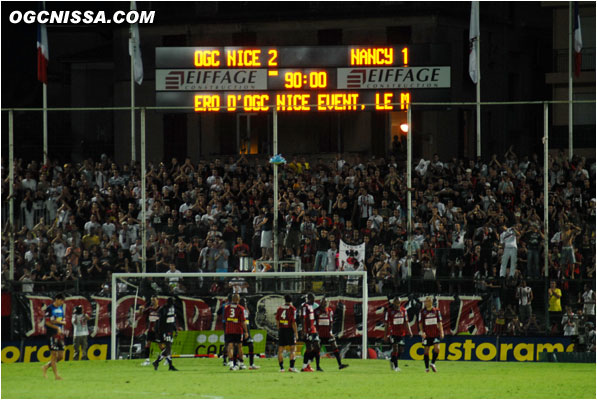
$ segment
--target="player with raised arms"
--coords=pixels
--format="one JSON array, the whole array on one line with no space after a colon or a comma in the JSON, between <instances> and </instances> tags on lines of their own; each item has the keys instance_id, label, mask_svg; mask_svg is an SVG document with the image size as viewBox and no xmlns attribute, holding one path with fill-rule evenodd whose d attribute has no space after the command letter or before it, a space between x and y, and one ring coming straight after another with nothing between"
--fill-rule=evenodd
<instances>
[{"instance_id":1,"label":"player with raised arms","mask_svg":"<svg viewBox=\"0 0 597 400\"><path fill-rule=\"evenodd\" d=\"M224 310L224 315L226 319L225 336L225 340L228 344L228 353L230 370L235 371L241 369L247 369L243 362L243 355L242 346L243 336L246 340L248 336L247 326L245 322L245 309L239 304L240 296L236 293L232 295L231 304L228 304ZM236 346L237 353L236 357L234 356L235 350L234 352Z\"/></svg>"},{"instance_id":2,"label":"player with raised arms","mask_svg":"<svg viewBox=\"0 0 597 400\"><path fill-rule=\"evenodd\" d=\"M51 353L50 361L42 366L42 370L44 378L47 378L47 369L51 366L56 380L60 380L63 378L57 374L57 363L64 358L64 339L63 328L66 323L65 314L63 305L65 299L63 294L56 294L51 304L46 307L45 312L45 323L47 336L49 337L49 346Z\"/></svg>"},{"instance_id":3,"label":"player with raised arms","mask_svg":"<svg viewBox=\"0 0 597 400\"><path fill-rule=\"evenodd\" d=\"M169 366L169 371L177 371L172 362L171 351L174 335L177 330L176 323L178 314L177 314L174 302L174 298L168 297L167 304L160 308L159 313L159 332L161 335L161 342L163 345L162 351L157 359L153 363L154 369L157 371L160 361L165 358Z\"/></svg>"},{"instance_id":4,"label":"player with raised arms","mask_svg":"<svg viewBox=\"0 0 597 400\"><path fill-rule=\"evenodd\" d=\"M433 371L437 373L437 369L435 363L439 354L439 347L440 339L444 338L441 313L437 307L433 307L433 301L430 295L424 301L424 307L419 313L419 318L418 316L420 334L423 340L424 350L424 359L426 368L426 372L429 372L429 365ZM429 351L432 346L434 347L431 364L429 364Z\"/></svg>"},{"instance_id":5,"label":"player with raised arms","mask_svg":"<svg viewBox=\"0 0 597 400\"><path fill-rule=\"evenodd\" d=\"M348 367L348 365L342 363L340 354L335 337L332 331L334 311L328 306L327 300L324 296L320 301L319 307L314 311L315 315L316 328L319 335L321 344L330 346L338 364L338 368L341 369ZM323 370L320 366L320 357L319 352L316 355L316 370L322 372Z\"/></svg>"},{"instance_id":6,"label":"player with raised arms","mask_svg":"<svg viewBox=\"0 0 597 400\"><path fill-rule=\"evenodd\" d=\"M309 362L317 357L318 357L320 349L320 340L315 325L315 320L314 309L313 307L315 298L312 293L308 293L306 301L301 306L302 333L306 344L306 349L304 357L302 372L314 372Z\"/></svg>"},{"instance_id":7,"label":"player with raised arms","mask_svg":"<svg viewBox=\"0 0 597 400\"><path fill-rule=\"evenodd\" d=\"M413 335L409 324L408 315L405 308L400 305L400 301L398 296L396 296L391 303L389 308L385 311L385 324L384 341L388 341L392 344L391 361L391 366L394 371L399 372L398 360L400 352L400 347L405 345L404 338L408 332L411 338Z\"/></svg>"},{"instance_id":8,"label":"player with raised arms","mask_svg":"<svg viewBox=\"0 0 597 400\"><path fill-rule=\"evenodd\" d=\"M295 347L298 336L298 333L296 321L296 309L292 303L292 297L288 294L284 296L285 304L278 308L276 314L276 319L279 333L278 338L278 359L280 367L280 372L284 372L283 357L284 350L289 351L290 365L289 372L298 372L294 365L295 365Z\"/></svg>"}]
</instances>

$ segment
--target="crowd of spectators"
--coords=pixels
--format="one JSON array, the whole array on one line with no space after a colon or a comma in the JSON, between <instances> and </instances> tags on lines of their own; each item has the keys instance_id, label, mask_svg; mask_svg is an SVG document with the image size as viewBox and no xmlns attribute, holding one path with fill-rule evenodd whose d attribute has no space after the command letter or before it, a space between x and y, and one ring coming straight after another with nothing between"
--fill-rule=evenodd
<instances>
[{"instance_id":1,"label":"crowd of spectators","mask_svg":"<svg viewBox=\"0 0 597 400\"><path fill-rule=\"evenodd\" d=\"M300 258L303 270L329 271L352 268L337 263L340 240L350 244L367 243L364 267L369 273L370 293L387 294L405 290L407 284L422 279L416 289L431 292L464 292L488 295L495 316L514 310L524 330L533 313L516 293L521 286L543 291L544 257L548 256L548 276L560 291L564 306L585 307L583 279L595 279L595 164L576 156L569 162L562 151L549 157L549 247L544 249L543 212L543 161L537 154L518 156L511 147L502 158L494 154L489 161L460 159L440 160L438 155L415 162L411 189L407 190L405 164L398 153L384 159L354 155L292 157L280 169L280 187L278 229L281 259ZM100 160L69 164L15 161L14 208L17 223L13 232L16 249L15 276L24 292L44 290L44 282L78 281L92 290L107 290L111 272L141 271L141 233L142 229L140 165L116 164L103 154ZM147 164L146 264L148 272L171 272L173 277L153 284L178 294L191 290L175 273L180 272L222 272L239 270L243 260L272 259L273 235L273 171L267 160L243 157L193 162L189 160ZM2 205L3 209L2 274L3 285L8 279L9 229L8 220L8 167L2 163ZM406 196L408 190L412 193L413 239L408 241ZM409 270L407 256L409 246L413 255ZM505 330L515 318L506 318Z\"/></svg>"}]
</instances>

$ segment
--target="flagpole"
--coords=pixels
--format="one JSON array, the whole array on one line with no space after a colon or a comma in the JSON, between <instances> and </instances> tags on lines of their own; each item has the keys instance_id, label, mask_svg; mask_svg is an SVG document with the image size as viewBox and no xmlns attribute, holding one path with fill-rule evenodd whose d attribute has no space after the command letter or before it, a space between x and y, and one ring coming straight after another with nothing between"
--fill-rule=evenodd
<instances>
[{"instance_id":1,"label":"flagpole","mask_svg":"<svg viewBox=\"0 0 597 400\"><path fill-rule=\"evenodd\" d=\"M477 141L477 147L476 152L477 158L481 157L481 122L480 87L481 76L480 61L480 27L479 31L475 45L476 47L477 74L476 93L476 113L477 117L476 119Z\"/></svg>"},{"instance_id":2,"label":"flagpole","mask_svg":"<svg viewBox=\"0 0 597 400\"><path fill-rule=\"evenodd\" d=\"M278 202L279 190L278 175L279 175L277 163L273 163L273 197L274 201L273 220L273 248L274 270L275 272L281 271L279 268L279 256L278 247L279 243L278 230L279 223L278 218L279 206ZM278 118L277 111L273 109L273 156L275 157L278 153Z\"/></svg>"},{"instance_id":3,"label":"flagpole","mask_svg":"<svg viewBox=\"0 0 597 400\"><path fill-rule=\"evenodd\" d=\"M43 82L43 155L44 165L48 165L48 146L47 123L47 84Z\"/></svg>"},{"instance_id":4,"label":"flagpole","mask_svg":"<svg viewBox=\"0 0 597 400\"><path fill-rule=\"evenodd\" d=\"M412 275L412 245L413 241L412 236L412 194L411 190L412 182L412 136L413 132L412 125L412 107L407 104L407 123L408 127L407 138L407 159L406 163L407 181L407 194L406 192L407 200L407 240L408 244L407 251L407 265L409 282Z\"/></svg>"},{"instance_id":5,"label":"flagpole","mask_svg":"<svg viewBox=\"0 0 597 400\"><path fill-rule=\"evenodd\" d=\"M145 144L146 136L146 115L145 108L142 108L140 117L141 133L140 131L141 139L141 190L141 208L142 222L141 226L142 244L141 258L142 260L142 272L146 273L146 258L147 236L146 204L146 153Z\"/></svg>"},{"instance_id":6,"label":"flagpole","mask_svg":"<svg viewBox=\"0 0 597 400\"><path fill-rule=\"evenodd\" d=\"M12 109L8 113L9 157L9 224L10 227L8 232L9 242L9 280L14 280L15 258L15 233L16 233L14 217L14 113Z\"/></svg>"},{"instance_id":7,"label":"flagpole","mask_svg":"<svg viewBox=\"0 0 597 400\"><path fill-rule=\"evenodd\" d=\"M130 112L131 122L131 160L133 163L136 161L135 140L135 94L134 86L135 82L134 77L134 52L130 56L130 79L131 101L131 108ZM129 28L129 33L131 39L132 36L132 28Z\"/></svg>"},{"instance_id":8,"label":"flagpole","mask_svg":"<svg viewBox=\"0 0 597 400\"><path fill-rule=\"evenodd\" d=\"M568 78L568 145L568 159L571 160L573 155L573 86L573 74L572 51L573 42L572 7L572 1L569 1L569 35L568 58L569 75Z\"/></svg>"},{"instance_id":9,"label":"flagpole","mask_svg":"<svg viewBox=\"0 0 597 400\"><path fill-rule=\"evenodd\" d=\"M472 1L471 6L471 12L469 30L469 74L474 84L475 82L476 96L476 156L478 159L481 155L481 117L480 94L480 82L481 78L480 69L480 38L479 7L479 1Z\"/></svg>"}]
</instances>

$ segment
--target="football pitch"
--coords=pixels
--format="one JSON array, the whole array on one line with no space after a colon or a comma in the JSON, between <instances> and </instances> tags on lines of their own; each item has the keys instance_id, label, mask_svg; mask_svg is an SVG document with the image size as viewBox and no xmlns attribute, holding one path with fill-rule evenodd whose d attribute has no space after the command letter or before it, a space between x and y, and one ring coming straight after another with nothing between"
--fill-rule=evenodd
<instances>
[{"instance_id":1,"label":"football pitch","mask_svg":"<svg viewBox=\"0 0 597 400\"><path fill-rule=\"evenodd\" d=\"M157 372L150 366L141 366L141 360L60 362L58 367L63 380L56 382L50 369L47 380L42 377L41 363L25 363L1 364L1 398L194 398L198 399L241 398L511 398L596 398L596 364L473 362L437 361L438 373L425 373L423 361L400 361L401 372L392 372L388 361L348 359L349 368L339 371L334 359L321 359L324 372L304 373L280 373L276 359L260 359L255 363L262 367L258 370L229 371L218 359L174 359L178 372L170 371L162 364ZM301 359L296 359L299 368ZM288 359L284 365L288 369Z\"/></svg>"}]
</instances>

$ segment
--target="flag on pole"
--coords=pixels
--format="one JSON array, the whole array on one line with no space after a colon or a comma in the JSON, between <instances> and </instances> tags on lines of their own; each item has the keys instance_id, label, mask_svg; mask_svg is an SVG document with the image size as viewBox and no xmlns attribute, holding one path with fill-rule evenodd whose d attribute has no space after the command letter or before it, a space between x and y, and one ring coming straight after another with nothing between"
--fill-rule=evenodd
<instances>
[{"instance_id":1,"label":"flag on pole","mask_svg":"<svg viewBox=\"0 0 597 400\"><path fill-rule=\"evenodd\" d=\"M473 1L471 8L470 24L469 33L469 74L473 82L477 85L478 79L478 72L476 48L476 43L479 37L479 1Z\"/></svg>"},{"instance_id":2,"label":"flag on pole","mask_svg":"<svg viewBox=\"0 0 597 400\"><path fill-rule=\"evenodd\" d=\"M49 54L47 34L46 24L38 24L37 31L37 76L39 81L47 85L47 67L49 58Z\"/></svg>"},{"instance_id":3,"label":"flag on pole","mask_svg":"<svg viewBox=\"0 0 597 400\"><path fill-rule=\"evenodd\" d=\"M575 76L577 77L580 75L582 59L581 53L582 49L582 38L580 20L579 9L577 0L574 3L574 29L573 33L574 39L575 63Z\"/></svg>"},{"instance_id":4,"label":"flag on pole","mask_svg":"<svg viewBox=\"0 0 597 400\"><path fill-rule=\"evenodd\" d=\"M134 79L137 84L141 85L143 78L143 67L140 46L140 38L139 34L138 23L134 23L136 24L131 24L129 31L129 55L132 57L134 74ZM136 11L136 2L131 0L131 4L130 8L132 11Z\"/></svg>"}]
</instances>

